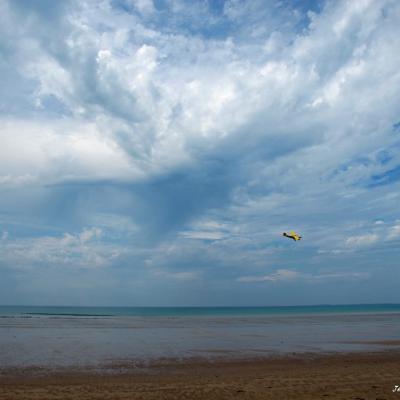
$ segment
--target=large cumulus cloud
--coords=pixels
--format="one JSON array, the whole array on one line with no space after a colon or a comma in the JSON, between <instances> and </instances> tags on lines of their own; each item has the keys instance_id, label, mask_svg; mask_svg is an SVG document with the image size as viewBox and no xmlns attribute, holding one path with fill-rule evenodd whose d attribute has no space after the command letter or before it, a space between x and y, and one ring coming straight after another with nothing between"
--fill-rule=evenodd
<instances>
[{"instance_id":1,"label":"large cumulus cloud","mask_svg":"<svg viewBox=\"0 0 400 400\"><path fill-rule=\"evenodd\" d=\"M45 272L65 252L65 235L78 236L87 229L101 229L103 237L90 254L77 250L77 264L84 268L96 254L99 268L110 270L117 287L128 274L145 289L162 279L179 281L179 285L197 285L199 296L205 293L201 283L216 291L221 290L229 301L240 290L246 300L254 300L250 286L299 284L297 302L308 285L323 285L328 294L336 292L331 281L348 281L349 292L356 290L357 277L381 276L382 256L386 273L392 274L396 259L399 175L399 47L398 43L400 8L396 1L275 2L227 0L223 2L143 1L24 2L1 1L1 24L0 65L2 92L0 99L0 187L4 194L0 200L0 224L12 246L3 246L3 253L15 250L8 264L18 264L18 253L24 266L23 247L36 249L44 242L54 259L35 249L35 256L44 260L37 268L37 275ZM295 249L279 239L282 230L298 228L306 239ZM104 252L124 255L110 258ZM281 299L275 292L271 302ZM260 292L260 301L268 299Z\"/></svg>"}]
</instances>

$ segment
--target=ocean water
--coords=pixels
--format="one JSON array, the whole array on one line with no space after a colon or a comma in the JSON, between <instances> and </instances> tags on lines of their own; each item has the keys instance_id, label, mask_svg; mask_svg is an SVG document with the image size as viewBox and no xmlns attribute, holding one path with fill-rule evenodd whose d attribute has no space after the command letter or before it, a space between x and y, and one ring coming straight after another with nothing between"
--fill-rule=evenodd
<instances>
[{"instance_id":1,"label":"ocean water","mask_svg":"<svg viewBox=\"0 0 400 400\"><path fill-rule=\"evenodd\" d=\"M259 307L91 307L69 306L0 306L0 317L17 316L57 316L108 317L127 316L154 317L203 316L234 316L269 315L306 314L365 313L400 312L400 304L360 304L358 305L323 305L301 306L281 306Z\"/></svg>"},{"instance_id":2,"label":"ocean water","mask_svg":"<svg viewBox=\"0 0 400 400\"><path fill-rule=\"evenodd\" d=\"M254 358L285 354L395 350L400 349L395 343L400 343L400 305L360 305L281 307L205 307L183 308L168 307L150 308L122 307L38 307L0 306L0 368L39 366L44 367L107 367L120 364L138 364L159 359L171 358L181 360L193 358Z\"/></svg>"}]
</instances>

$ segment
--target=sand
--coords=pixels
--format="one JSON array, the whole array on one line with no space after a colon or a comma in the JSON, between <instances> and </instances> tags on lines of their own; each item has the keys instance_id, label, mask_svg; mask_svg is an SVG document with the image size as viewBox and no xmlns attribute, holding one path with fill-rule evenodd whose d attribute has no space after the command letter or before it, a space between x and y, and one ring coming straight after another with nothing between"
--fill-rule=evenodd
<instances>
[{"instance_id":1,"label":"sand","mask_svg":"<svg viewBox=\"0 0 400 400\"><path fill-rule=\"evenodd\" d=\"M197 360L181 362L166 360L152 365L147 369L130 369L128 365L115 365L107 372L83 371L74 369L58 371L28 369L2 370L0 377L0 399L74 399L78 400L91 399L257 399L375 399L400 399L400 392L393 393L394 385L400 385L400 351L388 351L379 353L320 355L307 355L250 360L222 360L209 362Z\"/></svg>"}]
</instances>

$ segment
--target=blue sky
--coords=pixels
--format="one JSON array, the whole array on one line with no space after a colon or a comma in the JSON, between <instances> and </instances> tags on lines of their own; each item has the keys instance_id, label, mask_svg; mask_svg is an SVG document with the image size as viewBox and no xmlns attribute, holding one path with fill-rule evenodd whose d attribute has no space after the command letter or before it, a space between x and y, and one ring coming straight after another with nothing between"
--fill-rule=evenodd
<instances>
[{"instance_id":1,"label":"blue sky","mask_svg":"<svg viewBox=\"0 0 400 400\"><path fill-rule=\"evenodd\" d=\"M340 303L400 302L399 290L400 228L400 43L400 2L392 0L327 1L201 0L147 0L55 1L0 0L0 304L136 305L274 305ZM294 228L305 238L297 244L282 237L282 232Z\"/></svg>"}]
</instances>

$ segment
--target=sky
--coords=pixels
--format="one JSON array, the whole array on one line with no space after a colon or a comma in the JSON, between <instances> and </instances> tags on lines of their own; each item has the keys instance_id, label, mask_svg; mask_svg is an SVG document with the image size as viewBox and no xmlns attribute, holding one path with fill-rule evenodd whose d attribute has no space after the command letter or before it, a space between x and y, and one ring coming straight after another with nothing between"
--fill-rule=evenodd
<instances>
[{"instance_id":1,"label":"sky","mask_svg":"<svg viewBox=\"0 0 400 400\"><path fill-rule=\"evenodd\" d=\"M396 0L193 0L0 0L0 304L55 305L203 306L245 306L400 302L400 2ZM282 232L294 229L304 238L298 243L283 237Z\"/></svg>"}]
</instances>

